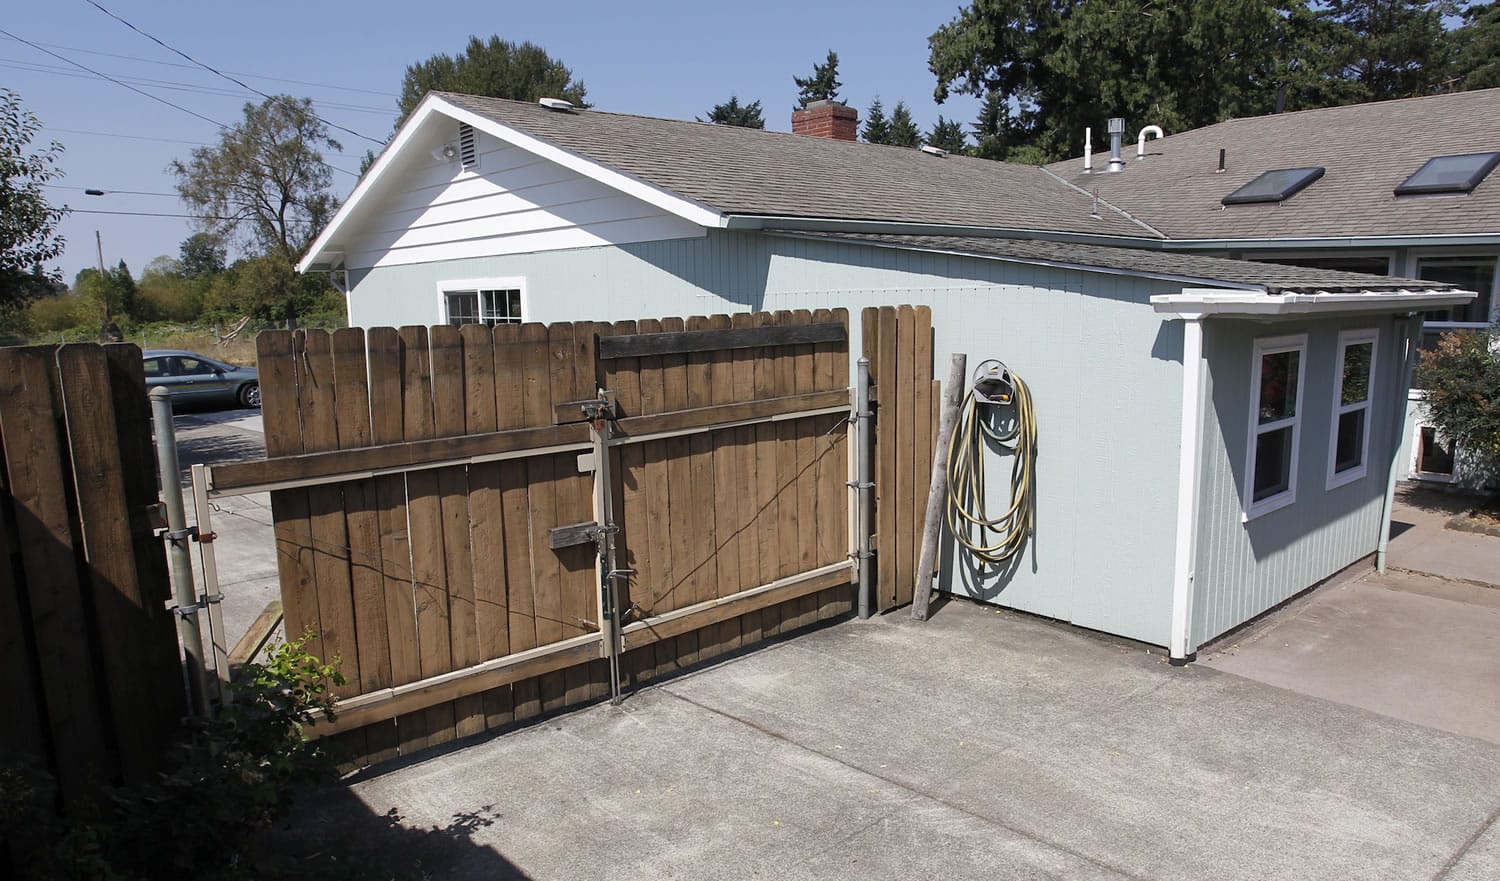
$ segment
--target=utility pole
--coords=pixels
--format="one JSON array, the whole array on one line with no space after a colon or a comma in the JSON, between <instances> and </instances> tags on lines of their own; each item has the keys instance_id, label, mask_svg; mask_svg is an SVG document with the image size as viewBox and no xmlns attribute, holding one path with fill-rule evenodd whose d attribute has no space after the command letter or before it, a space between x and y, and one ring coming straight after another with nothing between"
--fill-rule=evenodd
<instances>
[{"instance_id":1,"label":"utility pole","mask_svg":"<svg viewBox=\"0 0 1500 881\"><path fill-rule=\"evenodd\" d=\"M102 252L102 238L99 230L96 229L96 251L98 262L98 269L100 276L101 290L107 281ZM110 307L108 300L107 290L102 298L104 313L104 325L107 326L111 319Z\"/></svg>"}]
</instances>

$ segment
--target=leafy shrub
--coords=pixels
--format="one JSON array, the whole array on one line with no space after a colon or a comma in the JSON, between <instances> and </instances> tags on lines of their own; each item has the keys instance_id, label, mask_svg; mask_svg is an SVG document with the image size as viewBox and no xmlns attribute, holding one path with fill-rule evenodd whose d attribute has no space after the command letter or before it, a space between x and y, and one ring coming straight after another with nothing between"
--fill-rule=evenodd
<instances>
[{"instance_id":1,"label":"leafy shrub","mask_svg":"<svg viewBox=\"0 0 1500 881\"><path fill-rule=\"evenodd\" d=\"M303 728L334 705L330 687L344 683L335 660L327 665L305 650L310 634L272 649L265 663L248 665L232 688L233 699L215 719L197 720L172 753L168 770L154 783L107 791L92 805L74 806L67 818L57 815L52 781L45 774L23 767L0 767L0 874L7 842L20 877L64 881L99 879L134 881L292 877L274 866L276 854L259 853L253 846L258 836L289 811L292 797L302 786L334 779L334 763L319 741L304 740Z\"/></svg>"},{"instance_id":2,"label":"leafy shrub","mask_svg":"<svg viewBox=\"0 0 1500 881\"><path fill-rule=\"evenodd\" d=\"M1426 406L1431 421L1441 434L1462 446L1466 455L1493 477L1500 473L1500 351L1495 344L1500 338L1500 325L1488 333L1458 332L1443 335L1436 348L1422 353L1418 368L1418 382L1426 391Z\"/></svg>"},{"instance_id":3,"label":"leafy shrub","mask_svg":"<svg viewBox=\"0 0 1500 881\"><path fill-rule=\"evenodd\" d=\"M87 327L93 324L95 334L100 319L97 305L77 295L62 295L37 299L29 305L26 311L28 328L34 333L45 336L54 335L70 329Z\"/></svg>"}]
</instances>

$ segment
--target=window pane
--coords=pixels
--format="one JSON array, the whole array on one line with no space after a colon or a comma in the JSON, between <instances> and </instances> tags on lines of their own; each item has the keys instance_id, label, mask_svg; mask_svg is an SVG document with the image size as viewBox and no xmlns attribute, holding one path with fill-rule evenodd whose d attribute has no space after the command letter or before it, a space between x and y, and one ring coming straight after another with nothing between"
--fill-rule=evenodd
<instances>
[{"instance_id":1,"label":"window pane","mask_svg":"<svg viewBox=\"0 0 1500 881\"><path fill-rule=\"evenodd\" d=\"M449 323L456 326L466 324L471 324L480 322L478 292L474 291L450 292L447 296Z\"/></svg>"},{"instance_id":2,"label":"window pane","mask_svg":"<svg viewBox=\"0 0 1500 881\"><path fill-rule=\"evenodd\" d=\"M1371 362L1373 351L1373 343L1360 343L1346 346L1344 353L1341 404L1360 403L1369 400L1369 386Z\"/></svg>"},{"instance_id":3,"label":"window pane","mask_svg":"<svg viewBox=\"0 0 1500 881\"><path fill-rule=\"evenodd\" d=\"M183 357L178 359L179 371L180 375L202 375L214 373L214 367L207 363L197 359L191 358Z\"/></svg>"},{"instance_id":4,"label":"window pane","mask_svg":"<svg viewBox=\"0 0 1500 881\"><path fill-rule=\"evenodd\" d=\"M1490 259L1427 261L1420 262L1417 275L1420 280L1450 283L1464 290L1476 291L1479 295L1467 305L1448 309L1425 313L1423 318L1428 321L1444 321L1488 323L1492 301L1495 278L1496 260Z\"/></svg>"},{"instance_id":5,"label":"window pane","mask_svg":"<svg viewBox=\"0 0 1500 881\"><path fill-rule=\"evenodd\" d=\"M152 358L144 360L144 374L148 377L158 377L164 375L163 359L157 358Z\"/></svg>"},{"instance_id":6,"label":"window pane","mask_svg":"<svg viewBox=\"0 0 1500 881\"><path fill-rule=\"evenodd\" d=\"M509 310L508 317L514 322L520 322L522 318L521 309L521 291L512 289L509 293Z\"/></svg>"},{"instance_id":7,"label":"window pane","mask_svg":"<svg viewBox=\"0 0 1500 881\"><path fill-rule=\"evenodd\" d=\"M499 323L519 323L519 290L487 290L481 292L482 304L482 319L487 326Z\"/></svg>"},{"instance_id":8,"label":"window pane","mask_svg":"<svg viewBox=\"0 0 1500 881\"><path fill-rule=\"evenodd\" d=\"M1335 453L1335 473L1341 473L1363 465L1364 442L1367 408L1363 408L1342 414L1338 418L1338 430Z\"/></svg>"},{"instance_id":9,"label":"window pane","mask_svg":"<svg viewBox=\"0 0 1500 881\"><path fill-rule=\"evenodd\" d=\"M1253 501L1257 502L1288 490L1290 486L1293 425L1257 435L1254 462Z\"/></svg>"},{"instance_id":10,"label":"window pane","mask_svg":"<svg viewBox=\"0 0 1500 881\"><path fill-rule=\"evenodd\" d=\"M1261 367L1259 402L1259 424L1292 417L1295 413L1300 352L1292 351L1263 355Z\"/></svg>"}]
</instances>

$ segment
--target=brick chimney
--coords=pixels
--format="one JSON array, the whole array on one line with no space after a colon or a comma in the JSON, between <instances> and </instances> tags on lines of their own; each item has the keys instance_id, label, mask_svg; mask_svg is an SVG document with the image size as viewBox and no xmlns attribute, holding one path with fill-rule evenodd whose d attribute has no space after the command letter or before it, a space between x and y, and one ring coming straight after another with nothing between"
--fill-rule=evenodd
<instances>
[{"instance_id":1,"label":"brick chimney","mask_svg":"<svg viewBox=\"0 0 1500 881\"><path fill-rule=\"evenodd\" d=\"M825 99L812 102L804 109L794 111L792 118L792 130L794 134L851 141L857 140L857 111L837 101Z\"/></svg>"}]
</instances>

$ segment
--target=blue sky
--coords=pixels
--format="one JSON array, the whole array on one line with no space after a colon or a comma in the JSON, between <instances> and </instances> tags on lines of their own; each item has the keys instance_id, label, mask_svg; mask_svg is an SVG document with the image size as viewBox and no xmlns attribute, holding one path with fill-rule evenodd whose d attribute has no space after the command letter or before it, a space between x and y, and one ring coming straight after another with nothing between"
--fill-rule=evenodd
<instances>
[{"instance_id":1,"label":"blue sky","mask_svg":"<svg viewBox=\"0 0 1500 881\"><path fill-rule=\"evenodd\" d=\"M404 67L437 52L457 52L472 34L536 42L574 69L597 109L690 119L736 92L743 100L762 100L769 128L789 130L795 75L807 75L830 47L839 53L843 100L863 111L877 94L888 107L903 98L925 131L940 113L970 123L977 114L977 101L959 95L940 107L931 98L935 82L927 67L927 37L959 11L957 2L761 2L747 5L704 2L451 2L435 4L332 0L213 2L98 0L106 8L207 64L235 74L259 90L313 97L326 119L378 139L388 137ZM173 193L167 163L193 149L190 143L216 140L216 126L89 75L27 46L0 35L0 84L17 91L51 137L65 144L62 187L49 190L56 204L92 210L183 213L175 197L118 192ZM17 0L2 27L99 72L129 78L143 89L220 122L234 123L251 94L178 58L80 0ZM79 269L95 264L95 230L100 232L107 265L124 258L136 275L157 255L174 255L192 227L187 219L74 213L62 225L68 246L60 265L69 281ZM338 132L346 154L326 158L354 172L368 142ZM334 174L341 197L353 186L353 175ZM83 187L112 191L102 198L84 195Z\"/></svg>"}]
</instances>

